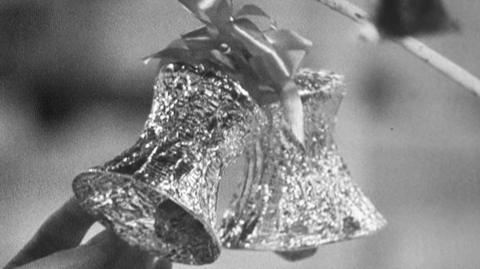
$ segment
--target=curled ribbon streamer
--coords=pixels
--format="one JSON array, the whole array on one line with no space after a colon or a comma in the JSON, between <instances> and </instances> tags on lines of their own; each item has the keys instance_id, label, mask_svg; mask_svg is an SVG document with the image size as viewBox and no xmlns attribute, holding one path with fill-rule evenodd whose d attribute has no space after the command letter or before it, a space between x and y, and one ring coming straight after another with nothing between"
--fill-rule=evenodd
<instances>
[{"instance_id":1,"label":"curled ribbon streamer","mask_svg":"<svg viewBox=\"0 0 480 269\"><path fill-rule=\"evenodd\" d=\"M279 96L290 123L293 132L301 143L303 141L303 126L294 123L303 118L303 110L299 96L294 91L288 84L299 65L313 43L292 30L277 29L276 22L260 8L254 5L245 5L237 12L233 14L233 5L231 0L178 0L183 6L205 25L205 26L182 35L179 41L173 43L165 49L146 58L146 61L153 58L187 61L207 61L227 70L239 76L251 86L249 90L260 90L265 87L273 89ZM248 17L256 17L269 20L269 29L263 31Z\"/></svg>"}]
</instances>

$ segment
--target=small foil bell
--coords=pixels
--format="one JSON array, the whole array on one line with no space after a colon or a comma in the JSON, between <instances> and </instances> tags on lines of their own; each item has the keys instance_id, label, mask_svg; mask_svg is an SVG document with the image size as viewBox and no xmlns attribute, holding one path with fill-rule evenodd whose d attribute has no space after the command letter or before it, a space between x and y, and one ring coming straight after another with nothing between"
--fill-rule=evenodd
<instances>
[{"instance_id":1,"label":"small foil bell","mask_svg":"<svg viewBox=\"0 0 480 269\"><path fill-rule=\"evenodd\" d=\"M278 103L271 104L265 108L269 120L256 142L248 147L245 173L244 178L223 218L219 232L222 243L226 248L265 250L274 251L286 259L294 261L308 257L315 253L317 246L370 234L379 230L387 223L369 200L352 181L346 165L337 150L331 134L334 127L335 117L344 94L342 78L332 73L323 71L317 72L302 69L294 78L296 84L299 88L304 110L305 141L304 145L298 142L287 126L282 109Z\"/></svg>"},{"instance_id":2,"label":"small foil bell","mask_svg":"<svg viewBox=\"0 0 480 269\"><path fill-rule=\"evenodd\" d=\"M245 144L254 137L254 133L259 131L262 112L239 83L226 74L203 65L173 63L162 67L155 83L152 108L142 133L135 145L105 165L92 168L74 178L73 189L83 208L100 219L103 224L110 227L125 241L178 263L195 264L212 263L219 255L221 246L215 231L217 192L219 183L223 170L232 159L243 152Z\"/></svg>"}]
</instances>

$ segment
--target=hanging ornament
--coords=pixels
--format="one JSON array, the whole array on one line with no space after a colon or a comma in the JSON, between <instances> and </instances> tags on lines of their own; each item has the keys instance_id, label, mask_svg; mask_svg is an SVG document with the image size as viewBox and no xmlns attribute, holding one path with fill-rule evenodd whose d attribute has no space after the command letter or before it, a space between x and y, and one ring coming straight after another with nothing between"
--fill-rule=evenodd
<instances>
[{"instance_id":1,"label":"hanging ornament","mask_svg":"<svg viewBox=\"0 0 480 269\"><path fill-rule=\"evenodd\" d=\"M217 192L223 169L236 156L242 153L245 144L257 130L262 118L262 113L238 82L226 74L207 66L176 63L171 63L162 68L155 84L152 109L139 140L133 147L105 165L93 168L75 178L73 187L81 206L100 219L106 226L110 227L122 238L128 242L178 263L195 264L212 263L220 254L220 246L215 231Z\"/></svg>"},{"instance_id":2,"label":"hanging ornament","mask_svg":"<svg viewBox=\"0 0 480 269\"><path fill-rule=\"evenodd\" d=\"M219 233L224 246L228 248L252 249L275 251L291 261L314 255L314 249L320 245L349 239L374 233L383 227L386 222L370 201L352 181L348 170L337 150L332 137L336 114L343 96L342 81L339 76L328 72L314 72L305 69L293 77L303 103L305 134L305 143L301 144L286 126L284 115L278 102L265 107L270 123L263 128L257 141L248 147L245 175L240 186L224 216Z\"/></svg>"},{"instance_id":3,"label":"hanging ornament","mask_svg":"<svg viewBox=\"0 0 480 269\"><path fill-rule=\"evenodd\" d=\"M391 37L402 37L410 35L428 34L432 34L445 31L458 30L458 25L449 16L441 0L381 0L377 8L376 17L376 25L384 35Z\"/></svg>"}]
</instances>

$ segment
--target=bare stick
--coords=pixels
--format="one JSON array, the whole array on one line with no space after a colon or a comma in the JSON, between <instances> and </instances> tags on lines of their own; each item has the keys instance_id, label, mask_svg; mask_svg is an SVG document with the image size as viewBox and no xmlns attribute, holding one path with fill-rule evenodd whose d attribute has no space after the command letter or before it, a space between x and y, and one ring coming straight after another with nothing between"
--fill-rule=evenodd
<instances>
[{"instance_id":1,"label":"bare stick","mask_svg":"<svg viewBox=\"0 0 480 269\"><path fill-rule=\"evenodd\" d=\"M477 96L480 96L480 80L469 72L429 47L415 38L410 37L406 37L401 39L394 40L406 50L415 56L421 59L428 64L462 86L469 90ZM345 0L315 0L351 19L362 26L370 29L374 29L378 33L377 29L370 21L368 13L357 6Z\"/></svg>"}]
</instances>

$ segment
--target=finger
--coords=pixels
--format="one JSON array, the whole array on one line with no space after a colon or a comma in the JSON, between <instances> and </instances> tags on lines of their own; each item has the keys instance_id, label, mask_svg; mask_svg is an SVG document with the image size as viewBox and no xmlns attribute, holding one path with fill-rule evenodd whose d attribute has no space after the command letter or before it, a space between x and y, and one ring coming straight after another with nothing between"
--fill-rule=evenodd
<instances>
[{"instance_id":1,"label":"finger","mask_svg":"<svg viewBox=\"0 0 480 269\"><path fill-rule=\"evenodd\" d=\"M147 255L138 249L134 247L129 246L126 242L120 242L117 250L117 254L116 258L110 260L104 268L121 269L126 268L131 269L140 268L144 268L147 261Z\"/></svg>"},{"instance_id":2,"label":"finger","mask_svg":"<svg viewBox=\"0 0 480 269\"><path fill-rule=\"evenodd\" d=\"M116 259L120 246L119 241L113 233L107 229L96 236L86 244L79 247L57 252L46 257L39 259L20 267L15 267L15 269L39 269L56 268L61 269L65 268L72 269L97 269L112 268L107 264Z\"/></svg>"},{"instance_id":3,"label":"finger","mask_svg":"<svg viewBox=\"0 0 480 269\"><path fill-rule=\"evenodd\" d=\"M172 267L170 260L160 258L138 247L132 246L118 237L113 232L109 231L108 237L96 236L89 241L87 245L102 243L104 240L108 240L106 244L102 244L102 248L101 251L106 252L111 251L115 255L107 255L105 260L95 262L95 264L104 264L103 268L108 269L114 268L115 269L171 269ZM104 231L100 234L106 233Z\"/></svg>"},{"instance_id":4,"label":"finger","mask_svg":"<svg viewBox=\"0 0 480 269\"><path fill-rule=\"evenodd\" d=\"M11 268L25 264L32 261L49 255L58 251L75 247L79 245L82 239L88 230L95 221L95 219L86 213L79 205L77 199L73 197L47 219L33 237L15 257L9 262L5 268Z\"/></svg>"},{"instance_id":5,"label":"finger","mask_svg":"<svg viewBox=\"0 0 480 269\"><path fill-rule=\"evenodd\" d=\"M161 259L150 253L137 247L130 246L126 243L122 241L122 246L119 250L117 258L105 268L126 269L170 269L171 265L169 261L164 259Z\"/></svg>"},{"instance_id":6,"label":"finger","mask_svg":"<svg viewBox=\"0 0 480 269\"><path fill-rule=\"evenodd\" d=\"M172 263L167 259L166 259L157 258L153 260L153 263L151 267L149 268L154 269L172 269Z\"/></svg>"},{"instance_id":7,"label":"finger","mask_svg":"<svg viewBox=\"0 0 480 269\"><path fill-rule=\"evenodd\" d=\"M114 251L115 255L108 256L108 260L103 262L104 266L103 268L107 269L171 269L172 267L171 263L167 259L163 259L158 257L151 253L139 248L135 246L130 246L129 244L122 240L112 233L109 234L117 239L112 241L111 240L110 245L104 245L102 246ZM96 244L97 238L95 238L90 241L86 244ZM97 264L101 264L98 261Z\"/></svg>"}]
</instances>

